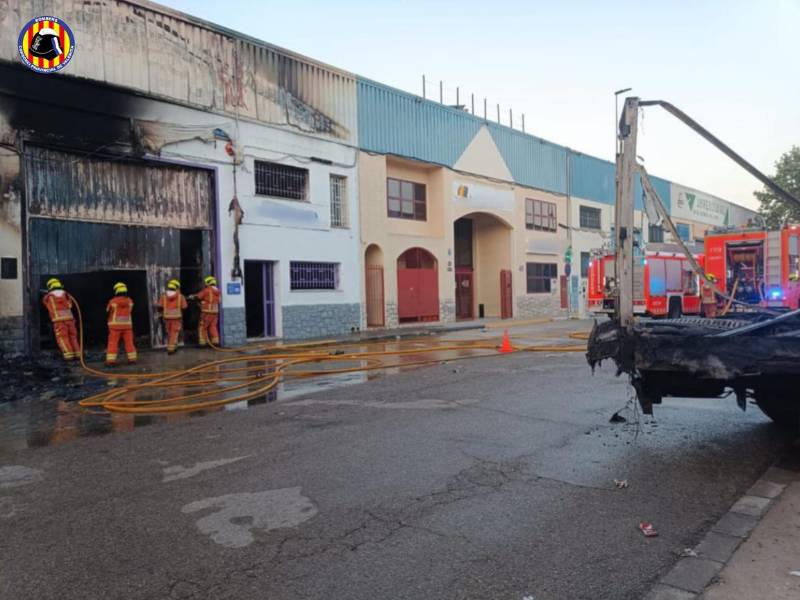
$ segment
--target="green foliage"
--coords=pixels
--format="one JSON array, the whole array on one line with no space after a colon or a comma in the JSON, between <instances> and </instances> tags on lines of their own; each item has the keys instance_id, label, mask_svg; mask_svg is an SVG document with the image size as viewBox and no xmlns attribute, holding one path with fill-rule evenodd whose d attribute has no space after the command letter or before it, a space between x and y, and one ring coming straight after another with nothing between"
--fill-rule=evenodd
<instances>
[{"instance_id":1,"label":"green foliage","mask_svg":"<svg viewBox=\"0 0 800 600\"><path fill-rule=\"evenodd\" d=\"M778 227L785 222L792 223L800 223L800 207L791 204L765 187L762 191L753 193L761 204L759 211L765 218L770 228ZM784 189L800 199L800 147L794 145L791 150L782 155L776 163L776 170L773 180Z\"/></svg>"}]
</instances>

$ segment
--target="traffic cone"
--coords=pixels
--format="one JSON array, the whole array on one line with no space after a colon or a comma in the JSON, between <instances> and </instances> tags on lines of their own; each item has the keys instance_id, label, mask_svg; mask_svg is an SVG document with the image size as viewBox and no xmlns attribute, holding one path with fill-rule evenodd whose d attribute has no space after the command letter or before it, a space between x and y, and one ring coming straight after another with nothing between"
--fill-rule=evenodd
<instances>
[{"instance_id":1,"label":"traffic cone","mask_svg":"<svg viewBox=\"0 0 800 600\"><path fill-rule=\"evenodd\" d=\"M512 347L507 329L505 329L504 332L501 345L497 350L501 353L510 353L514 352L514 348Z\"/></svg>"}]
</instances>

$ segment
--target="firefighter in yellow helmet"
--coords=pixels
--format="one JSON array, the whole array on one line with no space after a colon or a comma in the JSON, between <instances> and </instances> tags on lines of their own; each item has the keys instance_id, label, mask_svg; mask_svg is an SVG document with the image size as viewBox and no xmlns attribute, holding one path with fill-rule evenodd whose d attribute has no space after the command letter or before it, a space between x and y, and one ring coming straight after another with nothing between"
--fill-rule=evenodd
<instances>
[{"instance_id":1,"label":"firefighter in yellow helmet","mask_svg":"<svg viewBox=\"0 0 800 600\"><path fill-rule=\"evenodd\" d=\"M116 364L118 356L119 342L123 342L129 363L135 363L138 357L134 342L132 318L133 301L128 295L128 290L125 283L118 282L113 286L114 296L107 305L108 327L109 333L106 360L106 364L110 366Z\"/></svg>"},{"instance_id":2,"label":"firefighter in yellow helmet","mask_svg":"<svg viewBox=\"0 0 800 600\"><path fill-rule=\"evenodd\" d=\"M717 300L713 285L717 280L713 274L707 273L703 282L701 293L701 298L703 314L706 318L715 318L717 309Z\"/></svg>"},{"instance_id":3,"label":"firefighter in yellow helmet","mask_svg":"<svg viewBox=\"0 0 800 600\"><path fill-rule=\"evenodd\" d=\"M208 276L204 278L205 288L197 294L188 296L191 299L196 299L200 301L201 315L200 314L198 337L200 346L206 346L210 340L212 345L218 346L219 342L218 319L221 293L217 285L217 280L212 276Z\"/></svg>"},{"instance_id":4,"label":"firefighter in yellow helmet","mask_svg":"<svg viewBox=\"0 0 800 600\"><path fill-rule=\"evenodd\" d=\"M179 334L182 328L182 311L188 308L186 298L180 293L180 282L174 278L167 283L167 289L160 297L156 310L161 312L167 334L167 350L168 354L173 354L177 348Z\"/></svg>"},{"instance_id":5,"label":"firefighter in yellow helmet","mask_svg":"<svg viewBox=\"0 0 800 600\"><path fill-rule=\"evenodd\" d=\"M57 345L65 360L77 360L80 356L80 349L74 317L72 310L73 306L72 298L64 289L60 280L56 278L50 278L47 282L47 292L43 298L43 303L50 316Z\"/></svg>"}]
</instances>

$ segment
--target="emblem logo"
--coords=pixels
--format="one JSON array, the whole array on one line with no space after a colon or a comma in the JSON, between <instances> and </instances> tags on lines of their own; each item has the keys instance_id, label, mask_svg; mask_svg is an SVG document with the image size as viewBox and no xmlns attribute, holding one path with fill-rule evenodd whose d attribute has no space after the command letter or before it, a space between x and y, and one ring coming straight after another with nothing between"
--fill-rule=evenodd
<instances>
[{"instance_id":1,"label":"emblem logo","mask_svg":"<svg viewBox=\"0 0 800 600\"><path fill-rule=\"evenodd\" d=\"M66 23L56 17L48 16L40 16L28 22L19 34L18 43L18 52L23 63L30 69L39 73L49 73L59 71L68 65L72 58L75 48L75 40L73 32Z\"/></svg>"}]
</instances>

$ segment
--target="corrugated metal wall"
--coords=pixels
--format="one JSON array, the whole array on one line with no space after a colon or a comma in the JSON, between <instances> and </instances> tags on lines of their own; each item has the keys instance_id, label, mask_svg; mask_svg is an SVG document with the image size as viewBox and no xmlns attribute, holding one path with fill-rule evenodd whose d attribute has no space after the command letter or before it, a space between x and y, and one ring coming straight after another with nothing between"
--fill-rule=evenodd
<instances>
[{"instance_id":1,"label":"corrugated metal wall","mask_svg":"<svg viewBox=\"0 0 800 600\"><path fill-rule=\"evenodd\" d=\"M25 153L25 168L29 214L67 219L195 229L210 229L212 221L213 178L210 171L163 164L141 163L91 157L27 145Z\"/></svg>"},{"instance_id":2,"label":"corrugated metal wall","mask_svg":"<svg viewBox=\"0 0 800 600\"><path fill-rule=\"evenodd\" d=\"M34 16L49 13L63 19L76 37L76 53L69 65L59 76L82 77L115 85L200 108L248 117L270 124L291 126L310 133L355 143L357 127L355 77L291 53L179 14L166 7L132 1L102 0L87 2L80 0L55 0L46 4L33 0L0 0L0 60L18 64L15 44L21 26Z\"/></svg>"},{"instance_id":3,"label":"corrugated metal wall","mask_svg":"<svg viewBox=\"0 0 800 600\"><path fill-rule=\"evenodd\" d=\"M571 155L570 174L571 196L613 205L615 201L615 167L613 163L590 156L573 152Z\"/></svg>"},{"instance_id":4,"label":"corrugated metal wall","mask_svg":"<svg viewBox=\"0 0 800 600\"><path fill-rule=\"evenodd\" d=\"M368 151L399 155L419 160L452 167L475 136L483 123L463 111L451 108L366 80L358 80L358 100L359 146Z\"/></svg>"},{"instance_id":5,"label":"corrugated metal wall","mask_svg":"<svg viewBox=\"0 0 800 600\"><path fill-rule=\"evenodd\" d=\"M507 127L493 123L489 123L489 130L516 182L523 185L563 194L567 194L567 172L566 168L567 152L566 148Z\"/></svg>"},{"instance_id":6,"label":"corrugated metal wall","mask_svg":"<svg viewBox=\"0 0 800 600\"><path fill-rule=\"evenodd\" d=\"M107 270L144 269L148 266L180 268L180 230L172 228L158 228L73 221L69 222L46 218L32 218L29 225L29 235L31 251L31 270L37 284L39 275L55 275L73 273L84 273ZM101 290L105 295L109 290Z\"/></svg>"}]
</instances>

